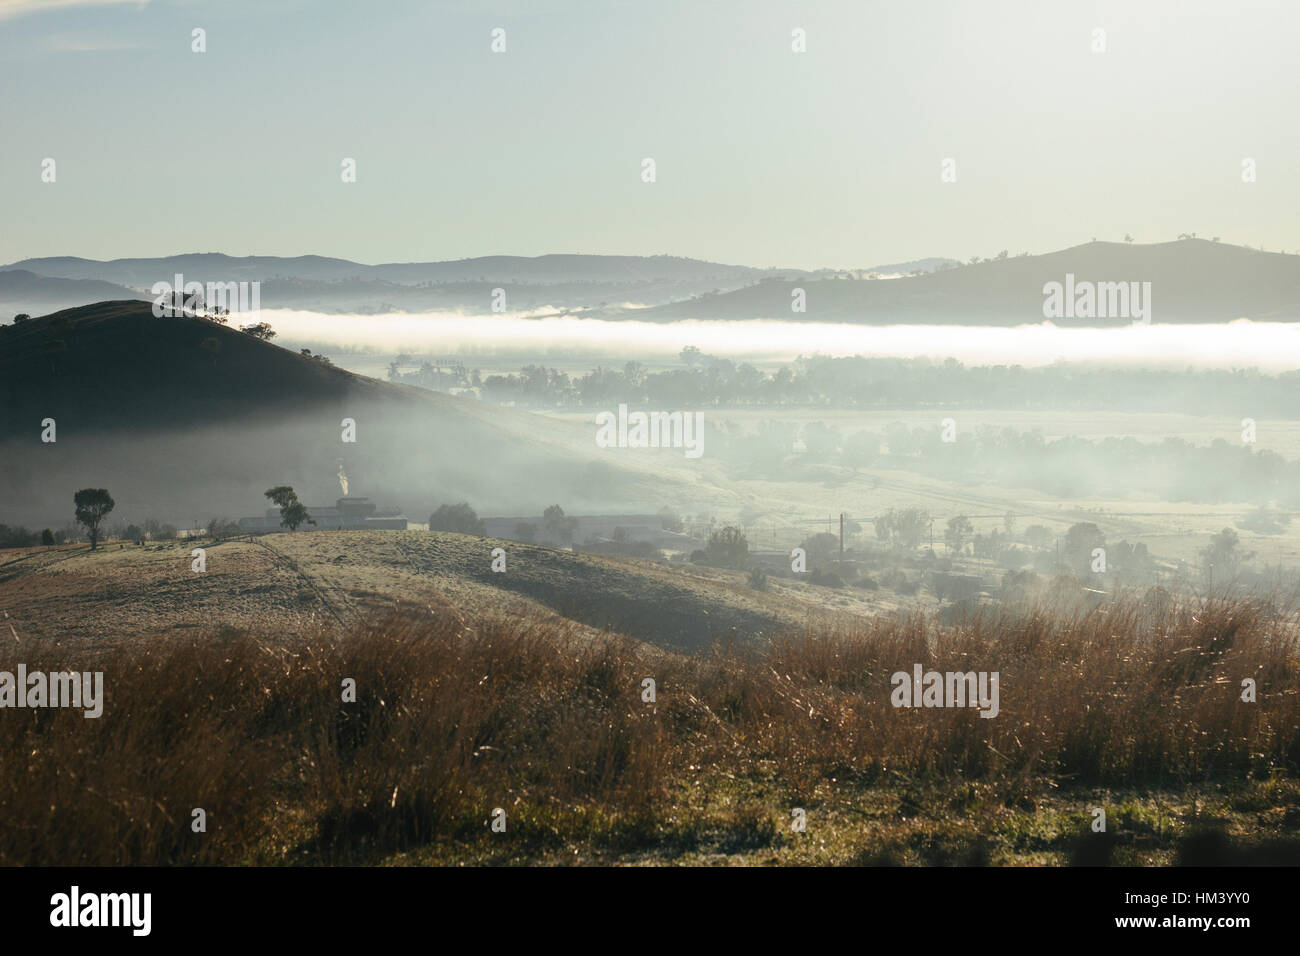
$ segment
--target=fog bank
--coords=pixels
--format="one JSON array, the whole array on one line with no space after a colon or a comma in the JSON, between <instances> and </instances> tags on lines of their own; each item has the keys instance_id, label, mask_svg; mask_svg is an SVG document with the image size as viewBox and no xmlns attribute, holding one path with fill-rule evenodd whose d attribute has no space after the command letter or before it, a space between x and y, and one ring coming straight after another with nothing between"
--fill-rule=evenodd
<instances>
[{"instance_id":1,"label":"fog bank","mask_svg":"<svg viewBox=\"0 0 1300 956\"><path fill-rule=\"evenodd\" d=\"M401 352L452 357L511 357L672 358L688 344L708 353L756 363L788 362L801 355L955 358L968 365L1016 364L1032 368L1061 361L1167 367L1228 368L1255 367L1272 372L1300 367L1300 325L1239 320L1224 324L1157 324L1104 329L1059 327L1049 322L1017 327L909 325L877 326L756 319L725 321L685 320L667 323L560 316L541 318L523 314L468 315L453 313L341 315L292 310L262 310L261 317L277 330L280 344L391 355Z\"/></svg>"}]
</instances>

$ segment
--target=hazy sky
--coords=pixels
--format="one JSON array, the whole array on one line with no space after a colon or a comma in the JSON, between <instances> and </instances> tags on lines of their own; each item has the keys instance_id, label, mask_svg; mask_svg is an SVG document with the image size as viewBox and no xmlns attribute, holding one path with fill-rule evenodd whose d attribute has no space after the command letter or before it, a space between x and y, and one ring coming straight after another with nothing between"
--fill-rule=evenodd
<instances>
[{"instance_id":1,"label":"hazy sky","mask_svg":"<svg viewBox=\"0 0 1300 956\"><path fill-rule=\"evenodd\" d=\"M1160 241L1186 231L1272 249L1300 249L1300 3L1184 0L915 2L732 0L448 2L0 0L0 262L50 254L108 258L202 251L278 255L313 253L377 262L556 252L682 255L757 266L856 267L920 257L1048 251L1098 238ZM357 183L341 183L340 162L357 161ZM207 53L190 52L195 27L206 29ZM506 30L506 53L491 53L491 30ZM793 29L807 30L807 53L791 51ZM1257 183L1242 183L1242 159L1256 161ZM955 159L957 182L941 183L941 162ZM57 182L40 181L46 157L56 160ZM657 182L641 181L645 157L656 160ZM1093 53L1095 28L1105 29L1105 53Z\"/></svg>"}]
</instances>

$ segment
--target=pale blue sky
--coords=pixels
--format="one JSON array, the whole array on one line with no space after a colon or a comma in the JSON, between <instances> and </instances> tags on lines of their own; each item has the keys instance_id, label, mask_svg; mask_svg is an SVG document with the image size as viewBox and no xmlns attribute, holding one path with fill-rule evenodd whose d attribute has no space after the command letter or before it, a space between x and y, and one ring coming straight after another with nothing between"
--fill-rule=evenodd
<instances>
[{"instance_id":1,"label":"pale blue sky","mask_svg":"<svg viewBox=\"0 0 1300 956\"><path fill-rule=\"evenodd\" d=\"M449 2L264 0L115 2L0 0L0 262L50 254L109 258L200 251L276 255L314 253L377 262L556 252L683 255L758 266L851 267L921 257L1048 251L1097 237L1160 242L1185 231L1276 249L1300 250L1300 68L1300 3L1188 0L915 2L731 0ZM339 181L344 156L358 160L358 183ZM207 29L207 53L189 52L193 27ZM507 53L489 52L493 27L507 30ZM956 158L957 183L939 181L943 158ZM642 157L657 160L657 183L641 182ZM39 181L44 157L57 160L57 183ZM806 29L808 52L791 52L791 29ZM1257 160L1258 182L1240 181L1245 156ZM1091 52L1095 27L1106 29L1107 52Z\"/></svg>"}]
</instances>

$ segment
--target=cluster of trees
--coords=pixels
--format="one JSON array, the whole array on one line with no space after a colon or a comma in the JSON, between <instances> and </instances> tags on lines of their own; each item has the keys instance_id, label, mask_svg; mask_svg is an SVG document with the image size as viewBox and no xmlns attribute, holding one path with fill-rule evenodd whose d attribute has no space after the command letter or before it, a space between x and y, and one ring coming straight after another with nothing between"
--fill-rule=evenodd
<instances>
[{"instance_id":1,"label":"cluster of trees","mask_svg":"<svg viewBox=\"0 0 1300 956\"><path fill-rule=\"evenodd\" d=\"M1109 546L1101 529L1094 522L1078 522L1071 526L1060 540L1060 568L1056 567L1057 536L1043 525L1031 525L1020 535L1015 534L1015 514L1007 513L1003 518L1003 527L977 534L968 515L955 515L947 520L943 530L944 545L950 555L967 554L1014 567L1032 563L1050 570L1068 570L1085 576L1101 569L1128 575L1147 576L1154 571L1155 563L1144 543L1132 544L1125 540ZM876 536L895 550L912 551L922 546L932 526L932 516L924 508L889 509L874 520ZM804 546L811 560L814 554L813 545L806 541ZM834 536L822 534L812 539L825 538L835 542ZM1096 549L1104 550L1104 559L1099 562Z\"/></svg>"},{"instance_id":2,"label":"cluster of trees","mask_svg":"<svg viewBox=\"0 0 1300 956\"><path fill-rule=\"evenodd\" d=\"M466 501L453 505L443 504L428 518L428 530L480 535L485 533L484 523L477 515L474 509Z\"/></svg>"},{"instance_id":3,"label":"cluster of trees","mask_svg":"<svg viewBox=\"0 0 1300 956\"><path fill-rule=\"evenodd\" d=\"M0 524L0 549L60 545L87 540L84 527L74 521L58 530L47 528L40 531L30 530L25 527ZM161 541L175 539L179 532L175 526L150 517L142 526L135 523L117 522L103 527L97 540L118 539L136 541L148 540Z\"/></svg>"},{"instance_id":4,"label":"cluster of trees","mask_svg":"<svg viewBox=\"0 0 1300 956\"><path fill-rule=\"evenodd\" d=\"M560 504L553 504L544 510L541 523L520 522L516 524L514 537L521 541L542 543L566 547L574 544L574 536L579 523L577 518L566 515ZM429 516L428 527L430 531L438 531L481 535L485 534L484 523L467 501L454 504L443 504Z\"/></svg>"},{"instance_id":5,"label":"cluster of trees","mask_svg":"<svg viewBox=\"0 0 1300 956\"><path fill-rule=\"evenodd\" d=\"M277 335L275 331L269 323L262 321L260 322L240 327L240 331L253 337L261 341L269 341Z\"/></svg>"},{"instance_id":6,"label":"cluster of trees","mask_svg":"<svg viewBox=\"0 0 1300 956\"><path fill-rule=\"evenodd\" d=\"M714 531L710 535L705 547L692 552L691 559L692 563L714 567L743 570L748 566L749 552L748 540L744 530L736 526L728 525Z\"/></svg>"},{"instance_id":7,"label":"cluster of trees","mask_svg":"<svg viewBox=\"0 0 1300 956\"><path fill-rule=\"evenodd\" d=\"M958 433L955 443L943 443L939 427L911 428L893 426L883 437L892 467L906 467L940 478L1038 489L1062 497L1120 497L1133 491L1148 492L1168 501L1280 503L1289 507L1300 506L1300 461L1290 461L1270 450L1257 450L1251 445L1220 438L1201 446L1179 438L1166 438L1158 442L1143 442L1133 437L1092 440L1071 437L1049 442L1040 433L988 428Z\"/></svg>"},{"instance_id":8,"label":"cluster of trees","mask_svg":"<svg viewBox=\"0 0 1300 956\"><path fill-rule=\"evenodd\" d=\"M628 361L620 368L599 367L580 377L537 365L524 366L518 374L489 375L481 380L481 396L488 401L542 407L604 408L621 403L697 408L730 407L917 407L1091 409L1135 411L1173 411L1206 414L1236 413L1240 408L1254 409L1256 416L1300 417L1300 370L1270 376L1257 370L1102 368L1062 365L1028 369L1017 365L967 366L952 358L938 363L927 358L803 357L770 373L689 347L681 352L682 367L652 373L640 362ZM460 370L457 384L468 386L480 383L477 371ZM409 373L399 380L414 381Z\"/></svg>"},{"instance_id":9,"label":"cluster of trees","mask_svg":"<svg viewBox=\"0 0 1300 956\"><path fill-rule=\"evenodd\" d=\"M924 536L930 533L933 519L927 510L916 508L908 509L890 509L874 521L876 535L880 540L888 542L890 546L910 550L919 546Z\"/></svg>"},{"instance_id":10,"label":"cluster of trees","mask_svg":"<svg viewBox=\"0 0 1300 956\"><path fill-rule=\"evenodd\" d=\"M0 549L34 547L40 545L52 545L65 543L68 539L66 530L51 531L48 527L39 532L32 531L22 526L9 526L0 522Z\"/></svg>"},{"instance_id":11,"label":"cluster of trees","mask_svg":"<svg viewBox=\"0 0 1300 956\"><path fill-rule=\"evenodd\" d=\"M313 354L310 349L305 348L301 348L299 353L303 356L322 365L330 366L334 363L326 356L322 354Z\"/></svg>"},{"instance_id":12,"label":"cluster of trees","mask_svg":"<svg viewBox=\"0 0 1300 956\"><path fill-rule=\"evenodd\" d=\"M711 455L728 463L736 476L773 471L795 462L837 465L855 470L876 465L919 472L945 480L1037 489L1061 497L1123 497L1134 491L1150 493L1168 501L1221 502L1254 502L1262 507L1251 523L1278 533L1287 518L1266 506L1300 507L1300 462L1240 442L1217 439L1203 446L1176 437L1146 443L1133 437L1093 440L1071 437L1049 441L1040 433L982 427L970 430L958 427L955 442L945 443L940 425L913 426L897 423L878 431L860 430L845 434L835 427L814 421L801 429L789 422L768 421L749 430L736 423L705 420L705 443Z\"/></svg>"},{"instance_id":13,"label":"cluster of trees","mask_svg":"<svg viewBox=\"0 0 1300 956\"><path fill-rule=\"evenodd\" d=\"M1208 585L1213 586L1217 583L1229 583L1242 569L1243 563L1254 557L1254 552L1245 553L1240 547L1239 535L1232 528L1225 528L1212 537L1209 542L1199 553L1202 571Z\"/></svg>"},{"instance_id":14,"label":"cluster of trees","mask_svg":"<svg viewBox=\"0 0 1300 956\"><path fill-rule=\"evenodd\" d=\"M415 363L410 355L404 353L396 356L387 369L387 379L392 382L419 386L438 391L448 391L454 388L468 388L481 386L482 382L479 370L468 370L464 365L459 363L449 366L436 366L428 361L421 362L415 371L402 372L402 368L410 366Z\"/></svg>"}]
</instances>

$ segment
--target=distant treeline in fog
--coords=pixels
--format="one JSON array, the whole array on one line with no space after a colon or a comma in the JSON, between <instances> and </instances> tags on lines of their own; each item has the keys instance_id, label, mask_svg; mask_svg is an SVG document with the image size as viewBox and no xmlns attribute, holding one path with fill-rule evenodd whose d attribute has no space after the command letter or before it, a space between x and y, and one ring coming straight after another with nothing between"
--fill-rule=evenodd
<instances>
[{"instance_id":1,"label":"distant treeline in fog","mask_svg":"<svg viewBox=\"0 0 1300 956\"><path fill-rule=\"evenodd\" d=\"M847 408L911 407L1110 409L1131 412L1175 411L1192 414L1237 414L1245 407L1255 417L1300 417L1300 369L1271 376L1257 370L1102 368L1065 364L1034 368L1003 365L968 367L952 358L939 363L924 358L804 357L771 373L688 347L681 354L683 367L654 372L638 361L629 361L621 367L599 367L580 377L539 365L528 365L515 374L467 375L461 385L480 384L485 401L551 408L609 408L621 402L679 408L803 406Z\"/></svg>"},{"instance_id":2,"label":"distant treeline in fog","mask_svg":"<svg viewBox=\"0 0 1300 956\"><path fill-rule=\"evenodd\" d=\"M957 427L954 442L943 442L943 428L897 423L879 431L863 430L848 432L817 421L801 428L790 422L763 421L752 431L737 422L706 422L705 448L731 465L736 477L777 475L800 463L837 465L854 469L876 467L911 470L950 481L1040 490L1063 498L1090 497L1122 498L1134 493L1153 495L1170 502L1242 502L1300 509L1300 461L1289 460L1276 453L1218 439L1205 446L1174 437L1147 443L1131 437L1090 440L1072 437L1048 441L1040 432L983 426L965 431ZM1286 517L1261 513L1256 530L1280 531Z\"/></svg>"}]
</instances>

